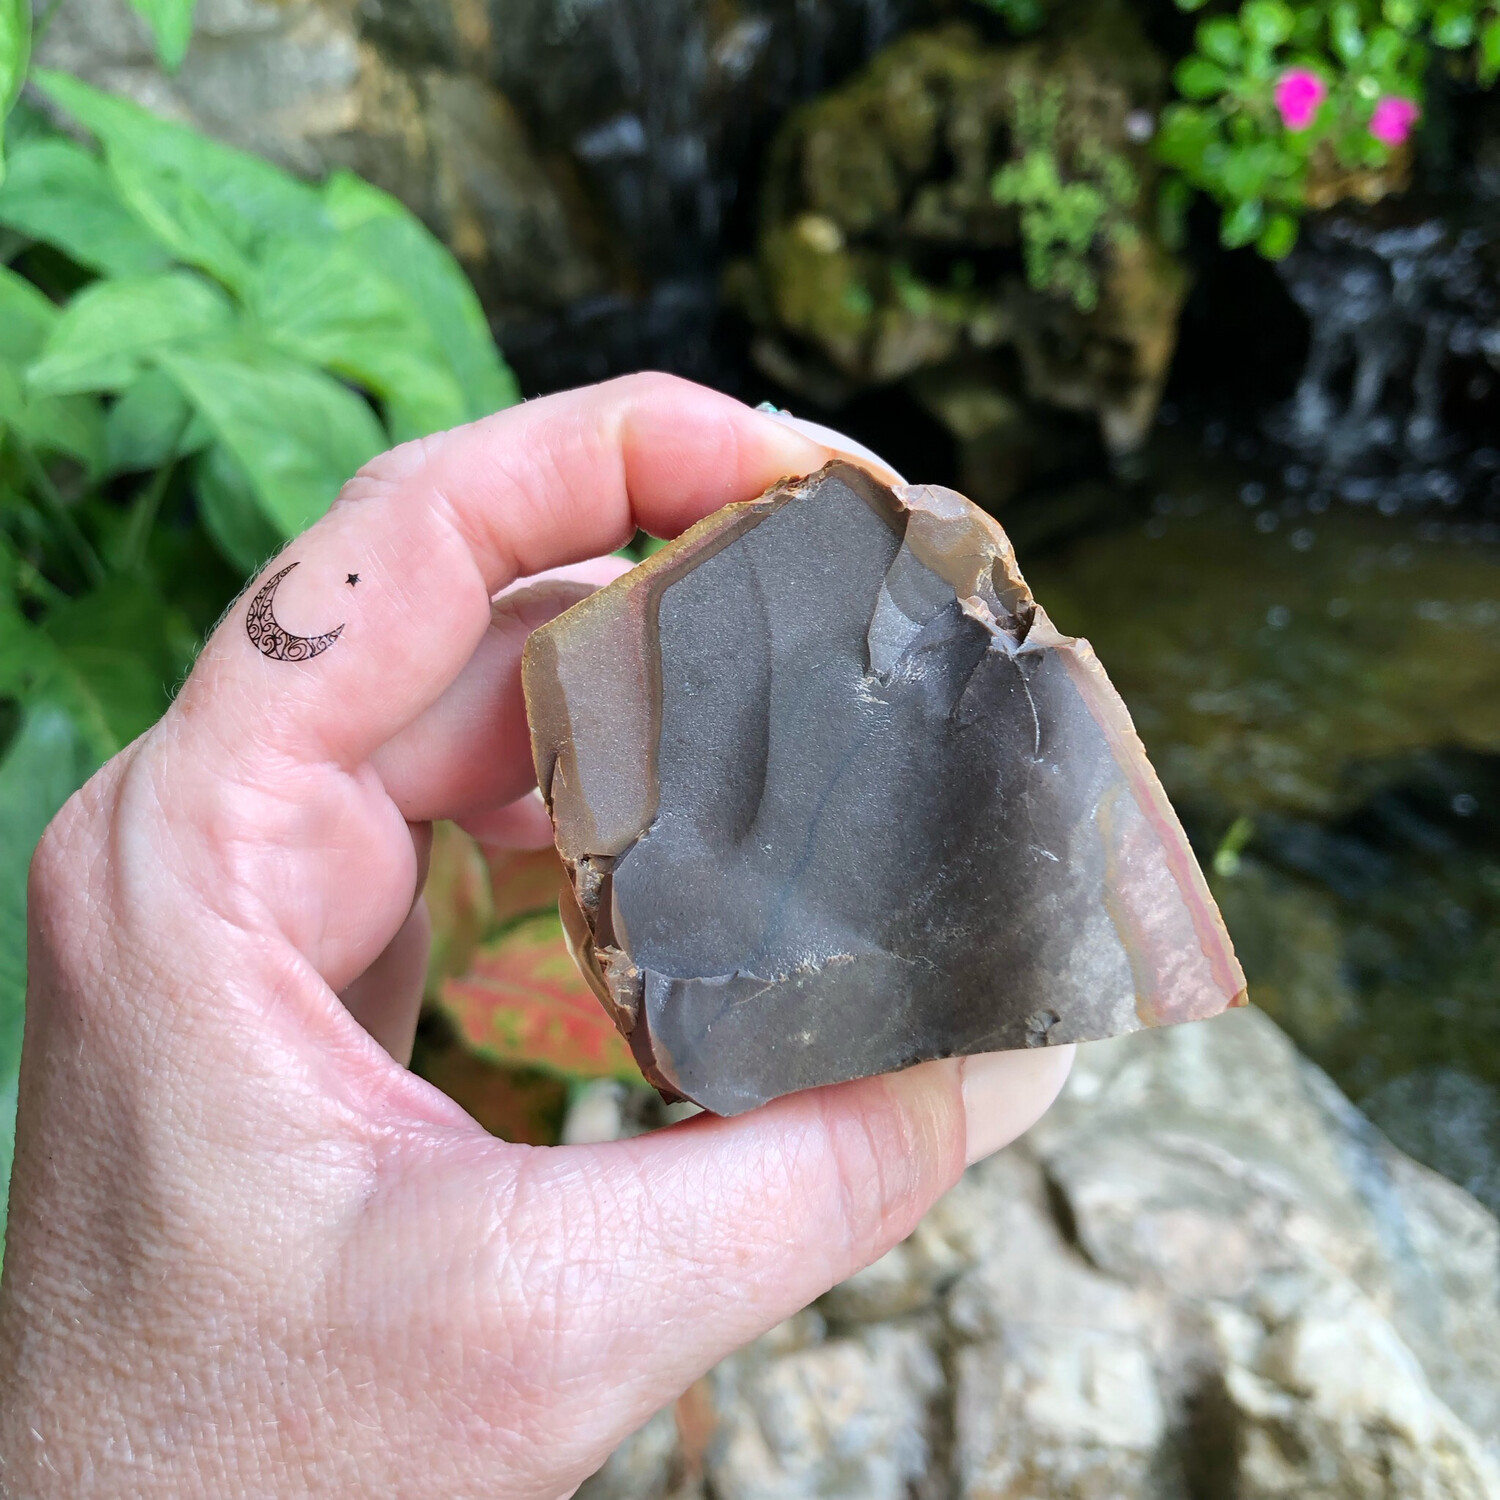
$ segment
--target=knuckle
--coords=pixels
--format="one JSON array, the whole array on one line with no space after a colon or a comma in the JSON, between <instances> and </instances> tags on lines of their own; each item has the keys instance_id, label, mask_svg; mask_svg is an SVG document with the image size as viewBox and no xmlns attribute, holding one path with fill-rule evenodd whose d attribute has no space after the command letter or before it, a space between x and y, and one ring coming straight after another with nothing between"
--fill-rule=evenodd
<instances>
[{"instance_id":1,"label":"knuckle","mask_svg":"<svg viewBox=\"0 0 1500 1500\"><path fill-rule=\"evenodd\" d=\"M911 1232L921 1215L957 1174L961 1147L948 1102L917 1094L884 1078L871 1078L833 1092L824 1109L843 1243L852 1265L864 1265Z\"/></svg>"}]
</instances>

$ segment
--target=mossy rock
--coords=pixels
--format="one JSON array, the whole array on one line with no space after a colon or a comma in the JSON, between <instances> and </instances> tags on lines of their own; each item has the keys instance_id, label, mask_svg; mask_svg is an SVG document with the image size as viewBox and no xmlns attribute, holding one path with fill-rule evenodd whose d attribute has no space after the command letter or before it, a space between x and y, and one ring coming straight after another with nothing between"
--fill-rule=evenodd
<instances>
[{"instance_id":1,"label":"mossy rock","mask_svg":"<svg viewBox=\"0 0 1500 1500\"><path fill-rule=\"evenodd\" d=\"M1018 357L1026 396L1098 417L1111 448L1135 447L1149 427L1171 357L1187 278L1155 233L1156 170L1146 142L1165 88L1164 66L1126 5L1103 0L1058 13L1053 38L995 48L962 23L907 34L882 51L856 79L793 113L773 146L761 202L757 295L747 298L777 345L775 374L784 379L788 367L835 374L847 390L888 383L982 352L1010 347Z\"/></svg>"}]
</instances>

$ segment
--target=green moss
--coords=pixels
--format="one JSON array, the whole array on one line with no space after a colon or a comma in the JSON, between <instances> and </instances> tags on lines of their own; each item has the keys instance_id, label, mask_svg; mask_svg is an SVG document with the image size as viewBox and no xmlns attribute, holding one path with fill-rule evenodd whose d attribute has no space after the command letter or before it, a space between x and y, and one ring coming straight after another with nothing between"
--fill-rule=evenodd
<instances>
[{"instance_id":1,"label":"green moss","mask_svg":"<svg viewBox=\"0 0 1500 1500\"><path fill-rule=\"evenodd\" d=\"M1068 297L1080 311L1092 311L1099 301L1098 278L1092 261L1095 250L1105 242L1125 243L1137 233L1128 216L1140 197L1139 178L1124 157L1107 149L1096 136L1087 136L1070 152L1061 132L1064 88L1055 82L1040 90L1023 78L1014 84L1013 136L1022 154L994 175L990 188L997 202L1020 209L1024 256L1029 283L1036 289Z\"/></svg>"}]
</instances>

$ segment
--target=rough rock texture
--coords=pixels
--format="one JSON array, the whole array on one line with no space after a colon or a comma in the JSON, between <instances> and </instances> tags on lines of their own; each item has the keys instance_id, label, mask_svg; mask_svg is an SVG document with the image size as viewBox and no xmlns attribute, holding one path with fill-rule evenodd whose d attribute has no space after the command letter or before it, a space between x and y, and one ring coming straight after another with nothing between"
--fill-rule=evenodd
<instances>
[{"instance_id":1,"label":"rough rock texture","mask_svg":"<svg viewBox=\"0 0 1500 1500\"><path fill-rule=\"evenodd\" d=\"M580 962L653 1083L721 1113L735 1113L783 1093L958 1053L1053 1044L1210 1015L1243 1000L1243 980L1202 876L1119 701L1088 645L1059 635L1025 588L1003 530L962 496L930 486L884 487L861 468L841 462L710 517L643 566L538 630L526 646L525 683L538 773L578 902L565 916Z\"/></svg>"},{"instance_id":2,"label":"rough rock texture","mask_svg":"<svg viewBox=\"0 0 1500 1500\"><path fill-rule=\"evenodd\" d=\"M1023 1143L970 1170L901 1247L723 1366L622 1448L579 1500L954 1496L976 1500L1488 1500L1500 1498L1500 1225L1463 1192L1394 1151L1258 1011L1083 1047L1063 1100Z\"/></svg>"},{"instance_id":3,"label":"rough rock texture","mask_svg":"<svg viewBox=\"0 0 1500 1500\"><path fill-rule=\"evenodd\" d=\"M766 331L756 351L767 372L825 401L867 386L935 370L947 372L935 395L930 380L918 392L964 444L980 443L979 475L995 464L982 439L1010 421L1019 390L1009 368L1018 358L1025 395L1098 417L1107 443L1120 450L1139 444L1152 419L1172 354L1186 278L1154 233L1155 171L1147 146L1164 87L1163 68L1128 8L1102 1L1072 6L1055 42L987 48L962 24L905 35L885 49L860 76L790 117L773 150L765 189L756 276L740 290ZM1098 221L1074 243L1080 209Z\"/></svg>"}]
</instances>

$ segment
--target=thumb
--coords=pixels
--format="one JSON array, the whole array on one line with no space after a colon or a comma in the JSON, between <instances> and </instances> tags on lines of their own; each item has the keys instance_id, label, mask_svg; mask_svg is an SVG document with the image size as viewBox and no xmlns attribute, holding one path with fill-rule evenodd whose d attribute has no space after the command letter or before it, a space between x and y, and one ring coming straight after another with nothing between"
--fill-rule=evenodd
<instances>
[{"instance_id":1,"label":"thumb","mask_svg":"<svg viewBox=\"0 0 1500 1500\"><path fill-rule=\"evenodd\" d=\"M730 1352L774 1326L905 1238L966 1165L1017 1137L1047 1109L1067 1077L1071 1047L929 1062L898 1073L792 1095L733 1120L703 1116L646 1137L591 1147L557 1148L531 1160L546 1186L532 1179L527 1197L529 1323L548 1330L550 1368L592 1391L586 1438L576 1408L560 1414L561 1430L540 1439L588 1466ZM496 1339L510 1339L505 1310L497 1306Z\"/></svg>"}]
</instances>

